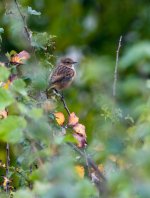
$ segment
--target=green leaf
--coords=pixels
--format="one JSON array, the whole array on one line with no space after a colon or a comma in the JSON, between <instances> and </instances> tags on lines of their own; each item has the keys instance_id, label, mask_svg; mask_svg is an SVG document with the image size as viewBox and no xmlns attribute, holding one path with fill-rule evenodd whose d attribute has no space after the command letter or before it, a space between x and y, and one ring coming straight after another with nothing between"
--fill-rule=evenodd
<instances>
[{"instance_id":1,"label":"green leaf","mask_svg":"<svg viewBox=\"0 0 150 198\"><path fill-rule=\"evenodd\" d=\"M39 108L34 108L29 112L30 114L31 119L32 118L37 119L41 118L43 114L43 110Z\"/></svg>"},{"instance_id":2,"label":"green leaf","mask_svg":"<svg viewBox=\"0 0 150 198\"><path fill-rule=\"evenodd\" d=\"M64 142L78 143L76 139L73 137L73 134L66 134L64 138Z\"/></svg>"},{"instance_id":3,"label":"green leaf","mask_svg":"<svg viewBox=\"0 0 150 198\"><path fill-rule=\"evenodd\" d=\"M17 191L14 195L15 198L21 198L19 197L24 198L28 198L26 197L31 198L35 197L34 196L32 192L27 189L21 189Z\"/></svg>"},{"instance_id":4,"label":"green leaf","mask_svg":"<svg viewBox=\"0 0 150 198\"><path fill-rule=\"evenodd\" d=\"M0 121L0 139L4 141L11 142L9 143L14 143L19 142L23 135L22 131L26 126L26 122L24 118L17 116L8 116L7 118Z\"/></svg>"},{"instance_id":5,"label":"green leaf","mask_svg":"<svg viewBox=\"0 0 150 198\"><path fill-rule=\"evenodd\" d=\"M139 61L143 61L143 59L145 59L150 58L150 42L146 41L148 42L141 42L137 43L130 48L128 49L127 50L123 57L122 58L121 60L120 58L120 67L125 68L129 67L137 63L139 63Z\"/></svg>"},{"instance_id":6,"label":"green leaf","mask_svg":"<svg viewBox=\"0 0 150 198\"><path fill-rule=\"evenodd\" d=\"M3 33L4 33L4 29L2 28L0 28L0 34Z\"/></svg>"},{"instance_id":7,"label":"green leaf","mask_svg":"<svg viewBox=\"0 0 150 198\"><path fill-rule=\"evenodd\" d=\"M7 68L5 67L0 66L0 81L6 81L8 78L10 73L9 72Z\"/></svg>"},{"instance_id":8,"label":"green leaf","mask_svg":"<svg viewBox=\"0 0 150 198\"><path fill-rule=\"evenodd\" d=\"M36 12L38 11L34 10L30 7L28 7L28 13L32 15L41 15L41 12Z\"/></svg>"},{"instance_id":9,"label":"green leaf","mask_svg":"<svg viewBox=\"0 0 150 198\"><path fill-rule=\"evenodd\" d=\"M0 109L3 109L9 105L14 102L14 98L12 96L9 91L2 88L0 88Z\"/></svg>"},{"instance_id":10,"label":"green leaf","mask_svg":"<svg viewBox=\"0 0 150 198\"><path fill-rule=\"evenodd\" d=\"M28 95L27 94L26 90L25 89L25 82L24 81L20 79L15 79L17 80L14 80L12 85L12 89L21 94L24 96Z\"/></svg>"},{"instance_id":11,"label":"green leaf","mask_svg":"<svg viewBox=\"0 0 150 198\"><path fill-rule=\"evenodd\" d=\"M51 46L52 44L53 39L57 36L51 35L50 36L47 32L43 32L41 33L33 33L32 38L32 46L36 47L36 48L45 50L47 47L47 46Z\"/></svg>"}]
</instances>

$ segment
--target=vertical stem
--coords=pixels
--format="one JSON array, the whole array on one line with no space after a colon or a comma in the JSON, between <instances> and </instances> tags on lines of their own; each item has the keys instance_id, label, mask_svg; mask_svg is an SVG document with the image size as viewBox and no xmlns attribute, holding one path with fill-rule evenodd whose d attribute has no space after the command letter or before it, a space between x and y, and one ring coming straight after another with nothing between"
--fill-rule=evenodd
<instances>
[{"instance_id":1,"label":"vertical stem","mask_svg":"<svg viewBox=\"0 0 150 198\"><path fill-rule=\"evenodd\" d=\"M119 55L120 47L121 49L122 36L120 36L120 37L117 50L116 53L116 61L114 75L113 89L113 95L115 98L116 94L116 87L117 81L118 69Z\"/></svg>"},{"instance_id":2,"label":"vertical stem","mask_svg":"<svg viewBox=\"0 0 150 198\"><path fill-rule=\"evenodd\" d=\"M10 159L10 150L9 145L10 144L6 143L6 178L8 178L9 173ZM6 191L8 194L9 190L9 183L7 183L6 186Z\"/></svg>"},{"instance_id":3,"label":"vertical stem","mask_svg":"<svg viewBox=\"0 0 150 198\"><path fill-rule=\"evenodd\" d=\"M20 15L24 29L28 43L29 43L29 47L31 52L32 53L36 63L38 63L37 58L36 60L35 49L32 45L32 41L31 36L32 36L31 32L28 28L26 20L26 18L22 13L17 0L14 0L14 2Z\"/></svg>"}]
</instances>

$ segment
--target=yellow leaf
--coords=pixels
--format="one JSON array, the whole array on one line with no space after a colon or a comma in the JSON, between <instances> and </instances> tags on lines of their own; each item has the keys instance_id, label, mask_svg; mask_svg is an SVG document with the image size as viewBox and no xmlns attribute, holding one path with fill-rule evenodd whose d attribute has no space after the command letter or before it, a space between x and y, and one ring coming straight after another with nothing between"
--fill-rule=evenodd
<instances>
[{"instance_id":1,"label":"yellow leaf","mask_svg":"<svg viewBox=\"0 0 150 198\"><path fill-rule=\"evenodd\" d=\"M2 178L4 179L3 184L3 188L6 189L6 187L9 183L10 185L11 180L10 180L5 176Z\"/></svg>"},{"instance_id":2,"label":"yellow leaf","mask_svg":"<svg viewBox=\"0 0 150 198\"><path fill-rule=\"evenodd\" d=\"M84 178L84 173L85 175L84 168L85 167L78 165L76 165L75 168L75 170L80 178Z\"/></svg>"},{"instance_id":3,"label":"yellow leaf","mask_svg":"<svg viewBox=\"0 0 150 198\"><path fill-rule=\"evenodd\" d=\"M100 172L104 173L104 168L103 164L99 164L98 167L98 168L100 171Z\"/></svg>"},{"instance_id":4,"label":"yellow leaf","mask_svg":"<svg viewBox=\"0 0 150 198\"><path fill-rule=\"evenodd\" d=\"M11 83L10 80L7 80L7 82L3 84L3 88L7 90L9 88Z\"/></svg>"},{"instance_id":5,"label":"yellow leaf","mask_svg":"<svg viewBox=\"0 0 150 198\"><path fill-rule=\"evenodd\" d=\"M61 112L58 112L54 113L55 118L57 122L60 126L63 125L63 124L65 120L64 114Z\"/></svg>"}]
</instances>

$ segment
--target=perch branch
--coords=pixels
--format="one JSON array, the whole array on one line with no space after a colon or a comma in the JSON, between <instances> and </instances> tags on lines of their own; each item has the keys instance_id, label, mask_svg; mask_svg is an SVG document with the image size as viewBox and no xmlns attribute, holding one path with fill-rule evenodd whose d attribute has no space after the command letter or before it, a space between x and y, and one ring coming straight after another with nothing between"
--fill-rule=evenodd
<instances>
[{"instance_id":1,"label":"perch branch","mask_svg":"<svg viewBox=\"0 0 150 198\"><path fill-rule=\"evenodd\" d=\"M86 163L88 169L89 175L90 180L92 178L92 174L90 174L89 168L92 168L94 171L97 177L98 177L96 181L95 179L94 182L98 189L100 196L107 198L105 197L107 197L107 193L106 180L102 173L101 172L98 168L94 161L91 158L85 151L84 149L84 152L75 145L70 142L67 143L67 144L82 157L83 157ZM68 115L70 115L70 112L68 108L65 100L63 95L60 95L61 99L62 102L66 111L67 111Z\"/></svg>"},{"instance_id":2,"label":"perch branch","mask_svg":"<svg viewBox=\"0 0 150 198\"><path fill-rule=\"evenodd\" d=\"M68 115L70 115L70 112L68 108L63 94L61 96L61 100L63 104L66 111L67 111Z\"/></svg>"},{"instance_id":3,"label":"perch branch","mask_svg":"<svg viewBox=\"0 0 150 198\"><path fill-rule=\"evenodd\" d=\"M69 116L70 114L70 112L64 97L63 93L61 93L55 89L53 89L54 93L59 97L60 97L60 99L63 104L64 108ZM47 97L48 99L48 95L47 93Z\"/></svg>"},{"instance_id":4,"label":"perch branch","mask_svg":"<svg viewBox=\"0 0 150 198\"><path fill-rule=\"evenodd\" d=\"M118 68L119 57L120 47L121 49L122 36L120 36L120 37L117 50L116 53L116 61L114 75L113 89L113 95L115 98L116 94L116 86L117 82Z\"/></svg>"}]
</instances>

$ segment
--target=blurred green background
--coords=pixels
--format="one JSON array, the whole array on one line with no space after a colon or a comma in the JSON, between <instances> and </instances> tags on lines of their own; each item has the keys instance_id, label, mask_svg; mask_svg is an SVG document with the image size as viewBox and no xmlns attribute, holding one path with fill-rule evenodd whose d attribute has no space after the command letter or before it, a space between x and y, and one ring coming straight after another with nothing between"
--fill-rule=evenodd
<instances>
[{"instance_id":1,"label":"blurred green background","mask_svg":"<svg viewBox=\"0 0 150 198\"><path fill-rule=\"evenodd\" d=\"M149 109L150 75L150 0L67 0L19 0L22 7L26 13L28 5L42 14L38 16L30 15L27 20L28 26L32 32L48 32L49 35L55 35L55 48L51 51L56 59L52 59L53 64L59 57L68 56L73 58L78 61L76 80L70 88L64 92L67 103L71 111L76 113L80 118L80 122L85 124L86 128L89 145L89 149L98 163L102 161L109 167L108 157L112 155L121 157L123 161L123 166L127 160L134 163L137 162L143 178L147 185L147 168L142 173L142 167L146 165L139 165L136 149L143 146L143 141L147 143L147 148L149 148L149 138L145 140L150 132L148 107ZM20 29L20 21L17 21L16 13L11 11L13 1L0 1L0 27L4 28L4 33L2 34L1 55L1 60L5 60L4 54L12 50L21 51L26 49L22 29ZM121 35L123 36L120 52L118 70L118 77L116 91L116 99L112 95L112 89L114 78L114 72L118 42ZM113 184L122 177L123 185L128 186L127 191L131 192L129 179L125 171L111 180ZM63 110L60 105L56 105L58 110ZM7 15L11 16L12 21L8 20ZM133 144L135 147L133 150L130 148ZM119 193L124 188L121 185ZM16 38L16 32L20 33ZM136 173L132 173L136 178ZM140 193L144 193L141 189ZM137 189L139 184L137 183Z\"/></svg>"}]
</instances>

